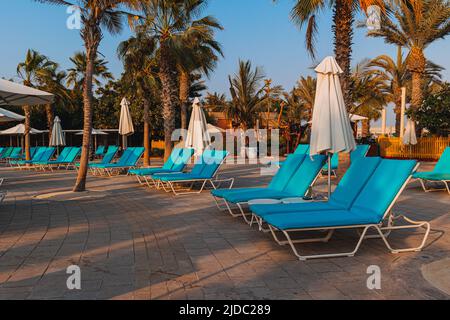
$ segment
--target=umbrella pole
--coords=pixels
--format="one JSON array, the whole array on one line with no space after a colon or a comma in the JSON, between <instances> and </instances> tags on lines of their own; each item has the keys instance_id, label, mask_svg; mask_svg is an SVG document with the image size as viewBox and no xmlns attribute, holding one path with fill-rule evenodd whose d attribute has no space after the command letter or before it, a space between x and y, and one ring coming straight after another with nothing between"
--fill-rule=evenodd
<instances>
[{"instance_id":1,"label":"umbrella pole","mask_svg":"<svg viewBox=\"0 0 450 320\"><path fill-rule=\"evenodd\" d=\"M328 154L328 199L330 199L331 193L331 155L328 151L327 156Z\"/></svg>"}]
</instances>

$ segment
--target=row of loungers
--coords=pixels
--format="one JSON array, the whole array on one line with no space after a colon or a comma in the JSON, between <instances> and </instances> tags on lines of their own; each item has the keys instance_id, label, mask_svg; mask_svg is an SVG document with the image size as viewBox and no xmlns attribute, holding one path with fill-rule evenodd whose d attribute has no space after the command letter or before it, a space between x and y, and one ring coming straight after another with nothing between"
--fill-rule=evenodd
<instances>
[{"instance_id":1,"label":"row of loungers","mask_svg":"<svg viewBox=\"0 0 450 320\"><path fill-rule=\"evenodd\" d=\"M301 198L313 183L325 159L319 156L313 161L307 156L290 155L267 188L223 189L215 190L211 192L219 209L227 211L234 216L242 215L247 223L251 226L256 224L260 231L270 232L277 243L281 245L289 245L296 256L301 260L316 258L350 256L355 255L364 239L371 238L381 238L389 250L393 253L412 251L420 251L424 246L430 231L429 222L415 221L403 216L394 216L391 210L395 202L418 167L418 162L411 160L389 160L376 157L358 159L354 161L328 201L306 201ZM359 233L359 238L353 251L311 255L305 255L299 251L296 245L309 242L328 242L335 231L341 229L356 229ZM393 230L425 228L425 233L419 245L411 248L394 248L387 240ZM293 235L303 232L318 232L320 237L308 238L294 238ZM395 226L394 222L404 219L404 224ZM370 229L376 230L376 234L367 234ZM236 214L232 206L237 206L239 210ZM221 205L220 201L224 202L225 206Z\"/></svg>"}]
</instances>

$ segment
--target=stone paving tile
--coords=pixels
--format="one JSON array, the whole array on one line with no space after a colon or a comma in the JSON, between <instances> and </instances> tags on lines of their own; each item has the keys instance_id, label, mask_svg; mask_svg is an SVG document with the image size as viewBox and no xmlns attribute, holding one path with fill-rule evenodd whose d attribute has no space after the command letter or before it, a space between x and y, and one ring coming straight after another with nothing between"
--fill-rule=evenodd
<instances>
[{"instance_id":1,"label":"stone paving tile","mask_svg":"<svg viewBox=\"0 0 450 320\"><path fill-rule=\"evenodd\" d=\"M41 173L0 168L0 175L7 178L3 187L8 190L8 196L0 207L0 299L290 299L450 299L421 276L421 266L448 257L450 253L450 198L445 192L423 193L416 181L410 184L394 207L394 212L407 214L416 219L431 221L433 228L427 248L423 252L391 255L380 240L366 240L355 257L304 261L297 260L288 247L280 247L266 234L250 229L242 220L218 211L208 192L189 197L174 197L165 193L141 187L130 177L125 176L108 179L89 177L89 193L42 197L38 195L70 190L75 178L74 172ZM357 237L354 232L339 231L328 244L319 243L301 246L305 253L315 253L353 248ZM260 177L255 166L227 165L222 176L237 176L236 186L254 186L266 184L270 177ZM69 290L66 285L67 277L66 268L74 264L81 267L81 290ZM378 265L382 272L381 290L367 290L367 267ZM417 244L418 236L400 234L391 236L397 245ZM324 190L324 181L318 181L316 190ZM425 164L421 169L429 168L431 164Z\"/></svg>"}]
</instances>

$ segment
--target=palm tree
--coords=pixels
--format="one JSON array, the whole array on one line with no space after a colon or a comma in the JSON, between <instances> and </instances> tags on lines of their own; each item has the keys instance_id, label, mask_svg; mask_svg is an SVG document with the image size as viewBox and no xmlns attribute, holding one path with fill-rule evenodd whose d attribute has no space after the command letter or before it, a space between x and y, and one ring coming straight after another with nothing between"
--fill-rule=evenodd
<instances>
[{"instance_id":1,"label":"palm tree","mask_svg":"<svg viewBox=\"0 0 450 320\"><path fill-rule=\"evenodd\" d=\"M369 5L377 5L383 8L385 7L384 0L297 0L291 12L291 18L294 23L302 28L306 23L306 48L313 58L315 58L315 42L317 35L317 15L322 11L328 8L333 8L333 19L334 47L334 52L338 63L343 71L340 77L344 98L347 108L351 108L351 61L354 17L357 12L361 10L365 11Z\"/></svg>"},{"instance_id":2,"label":"palm tree","mask_svg":"<svg viewBox=\"0 0 450 320\"><path fill-rule=\"evenodd\" d=\"M155 89L158 85L156 77L157 75L157 64L155 56L156 52L156 44L153 38L148 37L147 34L139 30L136 35L121 43L117 50L119 58L123 61L125 71L123 79L135 85L137 89L137 94L142 100L144 108L144 146L145 150L144 155L144 166L150 166L150 151L151 147L150 138L150 96L154 95L156 91Z\"/></svg>"},{"instance_id":3,"label":"palm tree","mask_svg":"<svg viewBox=\"0 0 450 320\"><path fill-rule=\"evenodd\" d=\"M131 9L139 9L141 5L141 1L137 0L78 0L77 2L81 17L82 25L80 32L81 37L83 41L86 55L85 75L83 85L83 108L84 110L82 152L78 176L73 191L78 192L85 190L91 141L92 121L93 87L95 64L99 46L103 37L103 27L112 34L118 34L122 29L122 16L127 15L130 23L135 16L121 10L121 7L127 7ZM43 3L57 4L69 6L74 4L64 0L34 0Z\"/></svg>"},{"instance_id":4,"label":"palm tree","mask_svg":"<svg viewBox=\"0 0 450 320\"><path fill-rule=\"evenodd\" d=\"M219 55L224 56L220 44L214 38L214 29L218 29L223 30L222 26L217 22L214 24L207 24L200 27L196 21L196 25L192 26L195 32L188 32L184 33L181 39L182 50L181 55L177 55L179 78L179 84L180 88L179 95L181 110L181 129L187 129L187 116L189 93L189 89L191 85L191 73L201 71L205 76L209 77L211 71L215 69Z\"/></svg>"},{"instance_id":5,"label":"palm tree","mask_svg":"<svg viewBox=\"0 0 450 320\"><path fill-rule=\"evenodd\" d=\"M73 63L73 67L68 69L67 81L67 85L74 88L76 90L82 89L85 79L87 57L85 52L76 52L73 57L69 58L72 63ZM99 86L101 83L99 79L100 78L106 81L114 79L113 75L108 69L106 60L102 59L97 56L94 61L93 74L93 85Z\"/></svg>"},{"instance_id":6,"label":"palm tree","mask_svg":"<svg viewBox=\"0 0 450 320\"><path fill-rule=\"evenodd\" d=\"M47 70L55 67L54 62L50 61L47 57L33 50L28 50L26 56L25 61L18 64L17 69L17 73L19 77L23 80L23 84L27 86L33 87L39 85L39 74L41 74ZM25 105L23 108L25 116L25 148L26 160L30 160L30 137L29 133L31 127L30 122L31 110L31 106Z\"/></svg>"},{"instance_id":7,"label":"palm tree","mask_svg":"<svg viewBox=\"0 0 450 320\"><path fill-rule=\"evenodd\" d=\"M162 96L165 143L165 156L166 160L170 156L173 145L171 136L175 128L175 108L179 99L177 60L177 56L181 56L184 46L180 45L185 41L201 38L200 35L210 32L213 29L220 28L219 23L213 18L209 16L200 17L202 10L207 5L207 0L147 0L143 10L145 17L144 22L146 29L150 36L154 38L158 45L159 49L158 55L159 61L159 76L162 87Z\"/></svg>"},{"instance_id":8,"label":"palm tree","mask_svg":"<svg viewBox=\"0 0 450 320\"><path fill-rule=\"evenodd\" d=\"M56 104L67 105L71 103L70 95L68 91L63 82L64 82L67 76L66 71L58 71L58 66L55 62L52 67L45 69L39 71L37 75L41 84L39 87L41 89L50 92L54 94L55 98L52 104L45 105L45 108L47 120L47 126L49 131L48 136L50 142L51 138L54 118L54 114L53 105Z\"/></svg>"},{"instance_id":9,"label":"palm tree","mask_svg":"<svg viewBox=\"0 0 450 320\"><path fill-rule=\"evenodd\" d=\"M258 118L258 115L262 108L264 100L264 87L263 80L265 76L262 70L258 67L253 69L250 61L243 61L239 60L239 69L233 78L229 75L230 91L232 99L226 111L229 118L234 120L234 122L239 124L241 128L245 130L254 127Z\"/></svg>"},{"instance_id":10,"label":"palm tree","mask_svg":"<svg viewBox=\"0 0 450 320\"><path fill-rule=\"evenodd\" d=\"M447 0L404 0L398 1L393 11L393 18L387 16L383 18L380 30L371 32L370 36L385 38L385 42L408 48L409 52L406 59L406 67L411 74L412 82L411 104L413 108L417 108L422 104L423 98L423 90L424 74L426 70L427 60L424 54L424 50L432 43L437 40L445 38L450 32L450 2Z\"/></svg>"}]
</instances>

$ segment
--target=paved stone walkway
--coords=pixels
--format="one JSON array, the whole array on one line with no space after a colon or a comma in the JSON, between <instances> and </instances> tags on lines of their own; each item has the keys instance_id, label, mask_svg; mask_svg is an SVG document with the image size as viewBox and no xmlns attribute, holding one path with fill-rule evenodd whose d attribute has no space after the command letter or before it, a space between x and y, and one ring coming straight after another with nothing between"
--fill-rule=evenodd
<instances>
[{"instance_id":1,"label":"paved stone walkway","mask_svg":"<svg viewBox=\"0 0 450 320\"><path fill-rule=\"evenodd\" d=\"M434 230L430 237L429 245L423 252L395 255L388 253L380 240L366 240L355 258L341 258L299 262L287 247L279 247L269 236L250 228L240 220L218 211L208 191L200 195L178 197L141 187L130 177L104 178L89 178L89 193L76 194L68 193L76 175L72 172L41 173L0 168L0 175L7 178L1 189L9 191L0 209L0 299L330 299L446 299L450 297L431 285L421 274L422 266L450 257L450 197L446 192L423 193L416 183L411 183L394 208L396 212L405 213L415 218L431 221ZM268 181L268 177L260 177L257 167L241 166L226 166L224 176L237 176L236 186L261 185ZM350 248L356 239L354 232L338 232L330 243L304 246L312 252L322 252L328 248ZM367 268L372 265L380 266L382 274L381 290L367 290ZM68 290L66 268L70 265L78 265L81 269L81 290ZM406 244L420 239L415 235L398 237L398 244Z\"/></svg>"}]
</instances>

